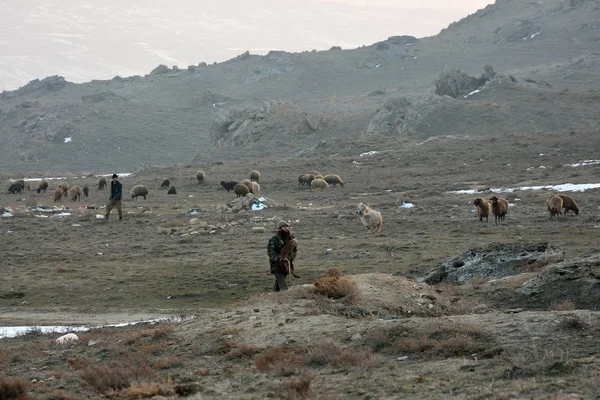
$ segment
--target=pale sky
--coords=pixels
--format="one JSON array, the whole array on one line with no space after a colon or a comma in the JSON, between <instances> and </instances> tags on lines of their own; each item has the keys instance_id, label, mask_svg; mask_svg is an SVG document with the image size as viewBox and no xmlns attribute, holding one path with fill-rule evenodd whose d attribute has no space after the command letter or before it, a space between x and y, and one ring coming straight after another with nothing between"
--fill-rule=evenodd
<instances>
[{"instance_id":1,"label":"pale sky","mask_svg":"<svg viewBox=\"0 0 600 400\"><path fill-rule=\"evenodd\" d=\"M19 87L33 79L60 74L73 83L95 79L109 79L115 76L144 75L159 64L183 68L203 61L208 63L225 61L247 50L254 54L266 54L270 49L297 52L315 49L326 50L333 46L349 49L372 44L393 35L432 36L450 24L490 4L488 0L256 0L180 0L173 2L138 0L0 0L0 91Z\"/></svg>"}]
</instances>

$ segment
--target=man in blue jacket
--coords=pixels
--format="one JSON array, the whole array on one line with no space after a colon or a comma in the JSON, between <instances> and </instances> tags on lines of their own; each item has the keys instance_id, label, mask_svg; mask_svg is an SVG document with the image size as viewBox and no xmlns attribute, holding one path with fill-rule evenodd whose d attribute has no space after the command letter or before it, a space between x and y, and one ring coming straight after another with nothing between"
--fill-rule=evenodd
<instances>
[{"instance_id":1,"label":"man in blue jacket","mask_svg":"<svg viewBox=\"0 0 600 400\"><path fill-rule=\"evenodd\" d=\"M121 202L122 198L122 184L119 182L117 174L113 174L111 184L109 201L106 207L106 211L105 220L109 221L109 216L112 209L115 207L117 208L119 216L119 220L122 220L122 206Z\"/></svg>"}]
</instances>

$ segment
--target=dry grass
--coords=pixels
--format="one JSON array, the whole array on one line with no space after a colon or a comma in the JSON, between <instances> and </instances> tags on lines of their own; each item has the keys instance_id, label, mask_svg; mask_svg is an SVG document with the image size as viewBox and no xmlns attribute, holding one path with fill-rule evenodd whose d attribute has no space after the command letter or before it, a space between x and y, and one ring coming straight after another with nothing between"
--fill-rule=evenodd
<instances>
[{"instance_id":1,"label":"dry grass","mask_svg":"<svg viewBox=\"0 0 600 400\"><path fill-rule=\"evenodd\" d=\"M9 378L0 378L0 399L5 400L34 400L34 398L29 396L29 382L23 379L17 378L13 379Z\"/></svg>"},{"instance_id":2,"label":"dry grass","mask_svg":"<svg viewBox=\"0 0 600 400\"><path fill-rule=\"evenodd\" d=\"M566 375L571 373L576 369L575 365L571 362L567 353L561 349L551 349L545 348L543 349L533 348L531 349L525 349L517 355L507 360L511 367L504 371L503 378L508 379L517 379L526 377L545 376L551 376L553 377Z\"/></svg>"},{"instance_id":3,"label":"dry grass","mask_svg":"<svg viewBox=\"0 0 600 400\"><path fill-rule=\"evenodd\" d=\"M561 262L565 260L565 255L564 251L554 250L545 250L547 251L536 260L527 265L528 266L524 269L528 272L537 272L544 268L545 266Z\"/></svg>"},{"instance_id":4,"label":"dry grass","mask_svg":"<svg viewBox=\"0 0 600 400\"><path fill-rule=\"evenodd\" d=\"M77 398L66 392L62 390L56 390L52 392L46 397L45 396L45 400L77 400Z\"/></svg>"},{"instance_id":5,"label":"dry grass","mask_svg":"<svg viewBox=\"0 0 600 400\"><path fill-rule=\"evenodd\" d=\"M182 360L176 356L170 356L169 358L156 360L153 364L153 368L164 370L183 366L183 364L184 364Z\"/></svg>"},{"instance_id":6,"label":"dry grass","mask_svg":"<svg viewBox=\"0 0 600 400\"><path fill-rule=\"evenodd\" d=\"M575 315L570 315L566 318L561 320L558 326L560 329L569 330L585 330L590 328L590 325L583 321L579 316Z\"/></svg>"},{"instance_id":7,"label":"dry grass","mask_svg":"<svg viewBox=\"0 0 600 400\"><path fill-rule=\"evenodd\" d=\"M437 356L450 357L470 356L476 354L481 358L492 357L498 354L491 350L494 343L492 339L478 327L470 325L445 325L437 323L430 323L414 328L409 328L401 324L384 329L379 328L367 334L364 341L375 351L396 354L412 354L433 357Z\"/></svg>"},{"instance_id":8,"label":"dry grass","mask_svg":"<svg viewBox=\"0 0 600 400\"><path fill-rule=\"evenodd\" d=\"M135 383L125 389L118 391L109 392L106 394L108 397L129 399L152 398L156 396L174 396L176 393L172 384L154 383Z\"/></svg>"},{"instance_id":9,"label":"dry grass","mask_svg":"<svg viewBox=\"0 0 600 400\"><path fill-rule=\"evenodd\" d=\"M273 371L276 375L287 376L296 374L303 363L303 357L294 350L283 347L276 347L256 356L254 365L257 370L262 371Z\"/></svg>"},{"instance_id":10,"label":"dry grass","mask_svg":"<svg viewBox=\"0 0 600 400\"><path fill-rule=\"evenodd\" d=\"M129 388L133 383L148 382L156 381L157 377L156 372L142 361L134 362L123 362L115 363L109 366L104 366L94 365L88 362L84 361L78 364L88 364L83 367L81 374L84 381L97 391L105 394Z\"/></svg>"},{"instance_id":11,"label":"dry grass","mask_svg":"<svg viewBox=\"0 0 600 400\"><path fill-rule=\"evenodd\" d=\"M332 299L338 299L346 297L353 297L357 295L358 290L355 282L351 279L342 275L341 268L329 268L322 277L318 278L314 284L314 292Z\"/></svg>"},{"instance_id":12,"label":"dry grass","mask_svg":"<svg viewBox=\"0 0 600 400\"><path fill-rule=\"evenodd\" d=\"M280 391L280 398L288 400L293 400L310 399L315 397L311 389L311 384L314 379L314 375L308 372L304 371L295 377L284 383Z\"/></svg>"},{"instance_id":13,"label":"dry grass","mask_svg":"<svg viewBox=\"0 0 600 400\"><path fill-rule=\"evenodd\" d=\"M63 266L60 265L56 267L56 272L61 273L66 272L67 270L67 268Z\"/></svg>"},{"instance_id":14,"label":"dry grass","mask_svg":"<svg viewBox=\"0 0 600 400\"><path fill-rule=\"evenodd\" d=\"M259 353L259 349L257 349L248 345L242 345L233 349L227 354L226 358L231 359L248 359L254 356Z\"/></svg>"},{"instance_id":15,"label":"dry grass","mask_svg":"<svg viewBox=\"0 0 600 400\"><path fill-rule=\"evenodd\" d=\"M572 300L568 299L567 300L563 300L552 304L550 307L550 311L571 311L575 310L575 304Z\"/></svg>"}]
</instances>

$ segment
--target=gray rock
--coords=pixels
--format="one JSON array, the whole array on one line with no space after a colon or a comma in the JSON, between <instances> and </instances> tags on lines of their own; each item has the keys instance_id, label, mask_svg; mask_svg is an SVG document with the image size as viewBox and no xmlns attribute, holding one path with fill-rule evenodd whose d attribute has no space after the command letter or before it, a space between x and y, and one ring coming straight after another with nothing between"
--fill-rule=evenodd
<instances>
[{"instance_id":1,"label":"gray rock","mask_svg":"<svg viewBox=\"0 0 600 400\"><path fill-rule=\"evenodd\" d=\"M158 75L165 74L171 71L168 66L164 65L165 64L160 64L160 65L153 69L150 73L150 75Z\"/></svg>"}]
</instances>

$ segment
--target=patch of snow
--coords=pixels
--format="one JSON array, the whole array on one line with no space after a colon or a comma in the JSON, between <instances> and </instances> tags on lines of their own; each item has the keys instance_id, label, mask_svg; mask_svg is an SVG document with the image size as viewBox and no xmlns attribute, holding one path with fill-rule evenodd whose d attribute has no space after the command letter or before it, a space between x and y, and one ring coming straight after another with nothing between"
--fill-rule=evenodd
<instances>
[{"instance_id":1,"label":"patch of snow","mask_svg":"<svg viewBox=\"0 0 600 400\"><path fill-rule=\"evenodd\" d=\"M578 167L585 166L596 165L600 164L600 160L584 160L577 163L567 164L565 164L565 166L572 167Z\"/></svg>"},{"instance_id":2,"label":"patch of snow","mask_svg":"<svg viewBox=\"0 0 600 400\"><path fill-rule=\"evenodd\" d=\"M169 318L158 318L146 320L126 322L114 324L102 325L93 327L91 326L20 326L0 327L0 339L7 338L12 338L30 333L34 333L38 332L42 334L55 333L80 332L88 331L92 329L110 327L123 327L135 325L142 323L156 324L157 323L177 323L182 322L185 318L177 317L171 317Z\"/></svg>"},{"instance_id":3,"label":"patch of snow","mask_svg":"<svg viewBox=\"0 0 600 400\"><path fill-rule=\"evenodd\" d=\"M477 90L475 90L464 96L464 98L466 98L470 96L481 92L480 88L479 90L478 88Z\"/></svg>"},{"instance_id":4,"label":"patch of snow","mask_svg":"<svg viewBox=\"0 0 600 400\"><path fill-rule=\"evenodd\" d=\"M361 157L365 156L369 156L374 155L379 153L379 151L368 151L370 152L365 152L360 154L359 156Z\"/></svg>"},{"instance_id":5,"label":"patch of snow","mask_svg":"<svg viewBox=\"0 0 600 400\"><path fill-rule=\"evenodd\" d=\"M532 39L541 33L539 32L537 32L533 34L530 36L530 39Z\"/></svg>"},{"instance_id":6,"label":"patch of snow","mask_svg":"<svg viewBox=\"0 0 600 400\"><path fill-rule=\"evenodd\" d=\"M414 204L413 203L403 202L401 206L399 207L404 208L405 208L409 209L414 207Z\"/></svg>"},{"instance_id":7,"label":"patch of snow","mask_svg":"<svg viewBox=\"0 0 600 400\"><path fill-rule=\"evenodd\" d=\"M67 137L65 138L64 139L64 143L67 143L72 141L72 138L71 137Z\"/></svg>"},{"instance_id":8,"label":"patch of snow","mask_svg":"<svg viewBox=\"0 0 600 400\"><path fill-rule=\"evenodd\" d=\"M447 192L454 194L478 194L487 192L498 193L509 193L517 191L538 190L549 190L561 192L582 192L588 190L596 189L600 188L600 183L588 184L577 184L565 183L565 184L534 186L527 186L512 188L491 188L488 190L482 191L472 190L460 190Z\"/></svg>"}]
</instances>

